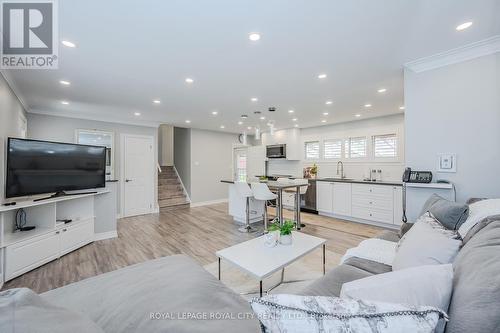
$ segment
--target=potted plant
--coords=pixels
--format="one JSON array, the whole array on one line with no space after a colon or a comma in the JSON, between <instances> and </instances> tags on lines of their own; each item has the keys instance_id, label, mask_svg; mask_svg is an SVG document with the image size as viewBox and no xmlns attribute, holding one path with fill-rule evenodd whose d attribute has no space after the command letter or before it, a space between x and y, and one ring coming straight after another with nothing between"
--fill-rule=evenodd
<instances>
[{"instance_id":1,"label":"potted plant","mask_svg":"<svg viewBox=\"0 0 500 333\"><path fill-rule=\"evenodd\" d=\"M310 174L315 178L317 177L318 169L318 165L317 167L316 163L314 163L310 170Z\"/></svg>"},{"instance_id":2,"label":"potted plant","mask_svg":"<svg viewBox=\"0 0 500 333\"><path fill-rule=\"evenodd\" d=\"M288 245L292 244L292 231L295 227L295 223L291 220L286 220L280 228L280 243L284 245Z\"/></svg>"}]
</instances>

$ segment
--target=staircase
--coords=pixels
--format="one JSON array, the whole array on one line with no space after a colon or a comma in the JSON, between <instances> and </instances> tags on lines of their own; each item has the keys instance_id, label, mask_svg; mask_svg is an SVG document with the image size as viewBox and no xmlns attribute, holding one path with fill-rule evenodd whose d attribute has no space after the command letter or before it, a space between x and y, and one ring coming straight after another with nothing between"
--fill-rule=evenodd
<instances>
[{"instance_id":1,"label":"staircase","mask_svg":"<svg viewBox=\"0 0 500 333\"><path fill-rule=\"evenodd\" d=\"M172 209L185 208L189 207L189 202L183 190L180 180L177 175L176 172L172 166L161 166L162 172L158 174L158 201L160 209Z\"/></svg>"}]
</instances>

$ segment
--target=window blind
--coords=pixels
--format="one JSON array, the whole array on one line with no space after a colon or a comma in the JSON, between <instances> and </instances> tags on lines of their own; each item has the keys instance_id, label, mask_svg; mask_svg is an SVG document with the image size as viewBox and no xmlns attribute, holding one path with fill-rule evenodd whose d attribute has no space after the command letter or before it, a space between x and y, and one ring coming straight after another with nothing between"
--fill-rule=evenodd
<instances>
[{"instance_id":1,"label":"window blind","mask_svg":"<svg viewBox=\"0 0 500 333\"><path fill-rule=\"evenodd\" d=\"M324 154L324 158L327 159L332 159L341 158L342 156L342 142L341 138L336 140L325 140L324 143L324 150L323 148Z\"/></svg>"},{"instance_id":2,"label":"window blind","mask_svg":"<svg viewBox=\"0 0 500 333\"><path fill-rule=\"evenodd\" d=\"M306 142L305 145L305 158L308 159L319 159L319 150L320 146L319 145L319 141L314 141L310 142Z\"/></svg>"},{"instance_id":3,"label":"window blind","mask_svg":"<svg viewBox=\"0 0 500 333\"><path fill-rule=\"evenodd\" d=\"M397 157L397 138L396 134L389 134L385 135L379 135L373 136L373 149L375 157Z\"/></svg>"},{"instance_id":4,"label":"window blind","mask_svg":"<svg viewBox=\"0 0 500 333\"><path fill-rule=\"evenodd\" d=\"M359 158L366 157L367 152L366 151L366 137L354 137L352 138L348 138L345 142L345 147L346 157L349 158Z\"/></svg>"}]
</instances>

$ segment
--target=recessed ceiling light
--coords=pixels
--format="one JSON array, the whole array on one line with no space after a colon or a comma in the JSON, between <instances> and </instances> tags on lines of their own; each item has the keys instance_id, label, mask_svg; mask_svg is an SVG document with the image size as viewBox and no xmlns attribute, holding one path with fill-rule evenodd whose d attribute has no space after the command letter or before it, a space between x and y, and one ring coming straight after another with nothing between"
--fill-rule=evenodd
<instances>
[{"instance_id":1,"label":"recessed ceiling light","mask_svg":"<svg viewBox=\"0 0 500 333\"><path fill-rule=\"evenodd\" d=\"M361 114L355 114L355 117L359 118L360 116L361 118Z\"/></svg>"},{"instance_id":2,"label":"recessed ceiling light","mask_svg":"<svg viewBox=\"0 0 500 333\"><path fill-rule=\"evenodd\" d=\"M241 118L245 119L248 118L248 115L244 114L240 116L242 117Z\"/></svg>"},{"instance_id":3,"label":"recessed ceiling light","mask_svg":"<svg viewBox=\"0 0 500 333\"><path fill-rule=\"evenodd\" d=\"M457 32L458 31L461 31L466 29L470 27L473 23L474 22L468 21L470 22L466 22L461 24L456 27Z\"/></svg>"},{"instance_id":4,"label":"recessed ceiling light","mask_svg":"<svg viewBox=\"0 0 500 333\"><path fill-rule=\"evenodd\" d=\"M189 124L190 123L192 122L189 120L185 120L185 122Z\"/></svg>"},{"instance_id":5,"label":"recessed ceiling light","mask_svg":"<svg viewBox=\"0 0 500 333\"><path fill-rule=\"evenodd\" d=\"M211 111L212 115L216 116L217 114L218 116L218 111L212 111L212 113Z\"/></svg>"},{"instance_id":6,"label":"recessed ceiling light","mask_svg":"<svg viewBox=\"0 0 500 333\"><path fill-rule=\"evenodd\" d=\"M290 109L289 111L288 109L288 113L294 113L294 110Z\"/></svg>"},{"instance_id":7,"label":"recessed ceiling light","mask_svg":"<svg viewBox=\"0 0 500 333\"><path fill-rule=\"evenodd\" d=\"M251 100L253 102L257 102L258 100L258 98L254 97L252 97Z\"/></svg>"},{"instance_id":8,"label":"recessed ceiling light","mask_svg":"<svg viewBox=\"0 0 500 333\"><path fill-rule=\"evenodd\" d=\"M373 105L369 104L365 104L364 106L365 108L369 108Z\"/></svg>"},{"instance_id":9,"label":"recessed ceiling light","mask_svg":"<svg viewBox=\"0 0 500 333\"><path fill-rule=\"evenodd\" d=\"M330 105L334 102L330 101L326 101L325 103L326 105Z\"/></svg>"},{"instance_id":10,"label":"recessed ceiling light","mask_svg":"<svg viewBox=\"0 0 500 333\"><path fill-rule=\"evenodd\" d=\"M67 101L61 101L61 104L65 105L69 105L69 102Z\"/></svg>"},{"instance_id":11,"label":"recessed ceiling light","mask_svg":"<svg viewBox=\"0 0 500 333\"><path fill-rule=\"evenodd\" d=\"M253 128L250 126L248 126L247 129L250 130Z\"/></svg>"},{"instance_id":12,"label":"recessed ceiling light","mask_svg":"<svg viewBox=\"0 0 500 333\"><path fill-rule=\"evenodd\" d=\"M386 88L382 88L378 90L379 93L383 93L387 91L387 89Z\"/></svg>"},{"instance_id":13,"label":"recessed ceiling light","mask_svg":"<svg viewBox=\"0 0 500 333\"><path fill-rule=\"evenodd\" d=\"M190 83L189 84L194 82L194 79L190 78L186 78L185 81L186 83Z\"/></svg>"},{"instance_id":14,"label":"recessed ceiling light","mask_svg":"<svg viewBox=\"0 0 500 333\"><path fill-rule=\"evenodd\" d=\"M223 129L226 127L223 125L221 125L220 128Z\"/></svg>"},{"instance_id":15,"label":"recessed ceiling light","mask_svg":"<svg viewBox=\"0 0 500 333\"><path fill-rule=\"evenodd\" d=\"M404 110L405 108L405 106L400 106L399 108L400 110Z\"/></svg>"},{"instance_id":16,"label":"recessed ceiling light","mask_svg":"<svg viewBox=\"0 0 500 333\"><path fill-rule=\"evenodd\" d=\"M153 100L153 103L155 104L159 104L162 102L159 100Z\"/></svg>"},{"instance_id":17,"label":"recessed ceiling light","mask_svg":"<svg viewBox=\"0 0 500 333\"><path fill-rule=\"evenodd\" d=\"M327 112L323 112L324 117L325 116L328 116L330 114Z\"/></svg>"},{"instance_id":18,"label":"recessed ceiling light","mask_svg":"<svg viewBox=\"0 0 500 333\"><path fill-rule=\"evenodd\" d=\"M65 46L72 48L75 48L76 46L76 44L72 42L65 40L64 39L61 43Z\"/></svg>"},{"instance_id":19,"label":"recessed ceiling light","mask_svg":"<svg viewBox=\"0 0 500 333\"><path fill-rule=\"evenodd\" d=\"M265 116L261 116L260 119L261 120L265 120L266 119Z\"/></svg>"},{"instance_id":20,"label":"recessed ceiling light","mask_svg":"<svg viewBox=\"0 0 500 333\"><path fill-rule=\"evenodd\" d=\"M259 33L253 32L249 34L248 38L252 41L256 41L260 40L261 36Z\"/></svg>"},{"instance_id":21,"label":"recessed ceiling light","mask_svg":"<svg viewBox=\"0 0 500 333\"><path fill-rule=\"evenodd\" d=\"M139 112L134 112L134 116L139 116L142 114Z\"/></svg>"},{"instance_id":22,"label":"recessed ceiling light","mask_svg":"<svg viewBox=\"0 0 500 333\"><path fill-rule=\"evenodd\" d=\"M297 124L295 124L294 127L299 127L299 125Z\"/></svg>"},{"instance_id":23,"label":"recessed ceiling light","mask_svg":"<svg viewBox=\"0 0 500 333\"><path fill-rule=\"evenodd\" d=\"M322 123L326 123L326 120L321 120Z\"/></svg>"},{"instance_id":24,"label":"recessed ceiling light","mask_svg":"<svg viewBox=\"0 0 500 333\"><path fill-rule=\"evenodd\" d=\"M238 121L238 125L242 125L244 123L242 121Z\"/></svg>"},{"instance_id":25,"label":"recessed ceiling light","mask_svg":"<svg viewBox=\"0 0 500 333\"><path fill-rule=\"evenodd\" d=\"M319 74L318 77L320 79L325 79L327 76L327 74L326 74L322 73L324 74Z\"/></svg>"},{"instance_id":26,"label":"recessed ceiling light","mask_svg":"<svg viewBox=\"0 0 500 333\"><path fill-rule=\"evenodd\" d=\"M67 86L71 84L69 81L63 80L58 81L61 83L59 84L66 85Z\"/></svg>"},{"instance_id":27,"label":"recessed ceiling light","mask_svg":"<svg viewBox=\"0 0 500 333\"><path fill-rule=\"evenodd\" d=\"M298 120L297 118L293 118L292 121L294 121L294 122Z\"/></svg>"}]
</instances>

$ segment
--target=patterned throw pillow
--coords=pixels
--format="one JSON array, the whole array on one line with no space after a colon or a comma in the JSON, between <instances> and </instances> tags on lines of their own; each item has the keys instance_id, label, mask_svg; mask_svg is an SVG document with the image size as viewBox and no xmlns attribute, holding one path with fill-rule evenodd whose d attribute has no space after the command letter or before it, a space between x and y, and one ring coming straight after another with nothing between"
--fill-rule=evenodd
<instances>
[{"instance_id":1,"label":"patterned throw pillow","mask_svg":"<svg viewBox=\"0 0 500 333\"><path fill-rule=\"evenodd\" d=\"M429 333L434 332L438 326L442 328L448 315L438 309L427 306L417 307L397 304L319 296L304 296L280 294L253 299L250 303L261 324L263 333L283 332L291 333L314 332L374 332L378 333L407 332Z\"/></svg>"},{"instance_id":2,"label":"patterned throw pillow","mask_svg":"<svg viewBox=\"0 0 500 333\"><path fill-rule=\"evenodd\" d=\"M432 228L436 232L441 234L451 239L461 239L461 238L457 231L448 229L443 226L429 211L420 216L415 223L424 223ZM396 252L400 247L401 245L407 237L409 233L405 233L401 238L398 243L396 247Z\"/></svg>"}]
</instances>

